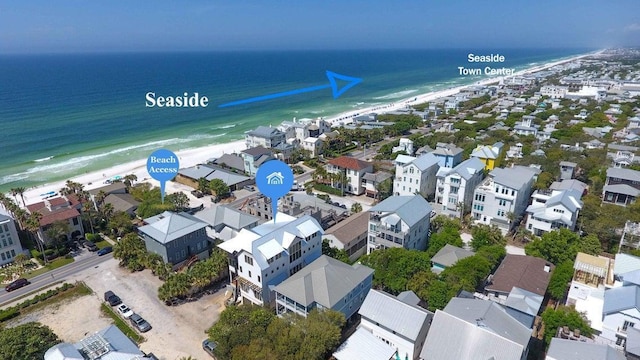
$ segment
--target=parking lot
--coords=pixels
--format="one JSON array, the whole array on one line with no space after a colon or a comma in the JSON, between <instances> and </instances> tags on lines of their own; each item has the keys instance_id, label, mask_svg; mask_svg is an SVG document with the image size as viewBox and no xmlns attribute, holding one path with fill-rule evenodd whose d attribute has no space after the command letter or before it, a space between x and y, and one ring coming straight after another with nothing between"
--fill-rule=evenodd
<instances>
[{"instance_id":1,"label":"parking lot","mask_svg":"<svg viewBox=\"0 0 640 360\"><path fill-rule=\"evenodd\" d=\"M70 281L79 280L83 281L96 293L75 300L53 309L46 309L39 314L30 315L30 321L40 321L48 325L66 342L76 342L85 336L106 326L111 321L102 316L99 308L106 290L110 290L119 296L130 308L148 321L154 328L142 335L147 339L139 347L145 352L152 352L161 359L171 360L190 355L198 359L211 358L202 349L202 340L206 338L205 332L218 318L224 306L225 290L221 290L212 295L207 295L194 302L188 302L178 306L167 307L157 299L157 289L162 283L148 271L133 273L119 268L117 261L112 259L98 266L66 280Z\"/></svg>"}]
</instances>

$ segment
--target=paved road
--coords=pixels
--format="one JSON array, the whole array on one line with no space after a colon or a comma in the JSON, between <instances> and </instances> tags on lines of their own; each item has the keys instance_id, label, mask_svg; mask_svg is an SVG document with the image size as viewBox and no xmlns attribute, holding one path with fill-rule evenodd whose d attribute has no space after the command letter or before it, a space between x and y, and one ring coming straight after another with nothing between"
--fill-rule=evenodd
<instances>
[{"instance_id":1,"label":"paved road","mask_svg":"<svg viewBox=\"0 0 640 360\"><path fill-rule=\"evenodd\" d=\"M16 298L28 293L36 291L56 282L63 281L70 277L70 276L89 268L97 267L102 263L112 258L113 254L111 253L103 256L99 256L95 253L87 253L76 256L76 260L72 263L53 270L41 275L36 276L29 280L31 284L11 292L6 292L3 287L0 291L0 305L5 304L12 301Z\"/></svg>"}]
</instances>

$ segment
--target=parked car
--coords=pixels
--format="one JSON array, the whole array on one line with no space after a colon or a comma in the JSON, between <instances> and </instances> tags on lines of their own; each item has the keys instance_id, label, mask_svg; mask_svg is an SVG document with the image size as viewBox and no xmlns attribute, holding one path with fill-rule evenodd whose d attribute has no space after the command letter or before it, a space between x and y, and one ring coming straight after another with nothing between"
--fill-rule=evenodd
<instances>
[{"instance_id":1,"label":"parked car","mask_svg":"<svg viewBox=\"0 0 640 360\"><path fill-rule=\"evenodd\" d=\"M7 285L4 289L8 292L15 290L16 290L29 284L31 283L26 279L22 278L20 278Z\"/></svg>"},{"instance_id":2,"label":"parked car","mask_svg":"<svg viewBox=\"0 0 640 360\"><path fill-rule=\"evenodd\" d=\"M251 191L251 192L255 191L255 187L250 185L245 185L243 188L246 190Z\"/></svg>"},{"instance_id":3,"label":"parked car","mask_svg":"<svg viewBox=\"0 0 640 360\"><path fill-rule=\"evenodd\" d=\"M206 352L210 355L215 358L214 351L217 346L217 345L215 342L208 339L204 339L202 343L202 346L205 352Z\"/></svg>"},{"instance_id":4,"label":"parked car","mask_svg":"<svg viewBox=\"0 0 640 360\"><path fill-rule=\"evenodd\" d=\"M98 256L102 256L112 252L113 250L114 249L110 246L107 246L97 251Z\"/></svg>"},{"instance_id":5,"label":"parked car","mask_svg":"<svg viewBox=\"0 0 640 360\"><path fill-rule=\"evenodd\" d=\"M108 291L104 293L104 300L106 301L112 306L120 305L122 302L120 298L114 293L112 291Z\"/></svg>"},{"instance_id":6,"label":"parked car","mask_svg":"<svg viewBox=\"0 0 640 360\"><path fill-rule=\"evenodd\" d=\"M130 316L134 314L133 312L126 304L122 303L117 307L118 312L125 318L129 318Z\"/></svg>"},{"instance_id":7,"label":"parked car","mask_svg":"<svg viewBox=\"0 0 640 360\"><path fill-rule=\"evenodd\" d=\"M88 241L87 241L85 245L85 246L89 251L94 252L99 250L99 249L95 243Z\"/></svg>"},{"instance_id":8,"label":"parked car","mask_svg":"<svg viewBox=\"0 0 640 360\"><path fill-rule=\"evenodd\" d=\"M139 315L135 313L133 313L129 318L133 326L137 328L140 332L146 332L150 330L152 328L150 324L143 318Z\"/></svg>"}]
</instances>

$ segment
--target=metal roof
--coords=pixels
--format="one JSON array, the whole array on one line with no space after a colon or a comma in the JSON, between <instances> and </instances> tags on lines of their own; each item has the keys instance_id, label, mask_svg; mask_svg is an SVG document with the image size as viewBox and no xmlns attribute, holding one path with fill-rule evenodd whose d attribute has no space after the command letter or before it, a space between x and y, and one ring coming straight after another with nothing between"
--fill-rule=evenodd
<instances>
[{"instance_id":1,"label":"metal roof","mask_svg":"<svg viewBox=\"0 0 640 360\"><path fill-rule=\"evenodd\" d=\"M265 126L258 126L256 129L246 132L247 135L258 137L266 138L270 138L276 136L281 136L285 134L276 128L273 128Z\"/></svg>"},{"instance_id":2,"label":"metal roof","mask_svg":"<svg viewBox=\"0 0 640 360\"><path fill-rule=\"evenodd\" d=\"M499 305L491 301L474 299L453 298L443 311L437 310L420 357L425 360L474 360L481 359L508 360L521 359L523 352L528 345L531 335L531 330L512 317Z\"/></svg>"},{"instance_id":3,"label":"metal roof","mask_svg":"<svg viewBox=\"0 0 640 360\"><path fill-rule=\"evenodd\" d=\"M582 193L576 190L563 190L558 192L550 197L545 204L546 207L549 208L555 205L560 204L573 213L577 210L582 208L583 204L580 200Z\"/></svg>"},{"instance_id":4,"label":"metal roof","mask_svg":"<svg viewBox=\"0 0 640 360\"><path fill-rule=\"evenodd\" d=\"M485 164L480 160L476 157L472 157L457 165L448 175L455 173L459 174L463 179L468 180L475 174L483 171Z\"/></svg>"},{"instance_id":5,"label":"metal roof","mask_svg":"<svg viewBox=\"0 0 640 360\"><path fill-rule=\"evenodd\" d=\"M544 296L533 293L517 287L514 287L508 296L505 302L505 306L512 308L532 316L536 316L543 302Z\"/></svg>"},{"instance_id":6,"label":"metal roof","mask_svg":"<svg viewBox=\"0 0 640 360\"><path fill-rule=\"evenodd\" d=\"M397 215L410 227L417 223L425 217L429 217L432 210L431 206L422 196L391 196L368 210L371 212L392 213Z\"/></svg>"},{"instance_id":7,"label":"metal roof","mask_svg":"<svg viewBox=\"0 0 640 360\"><path fill-rule=\"evenodd\" d=\"M328 308L332 308L353 290L367 279L373 276L373 269L360 264L349 265L325 255L322 255L317 259L275 287L275 292L282 294L300 304L306 307L316 303Z\"/></svg>"},{"instance_id":8,"label":"metal roof","mask_svg":"<svg viewBox=\"0 0 640 360\"><path fill-rule=\"evenodd\" d=\"M552 338L550 346L546 356L546 360L625 360L626 358L622 352L619 352L611 346L604 344L598 344L558 338Z\"/></svg>"},{"instance_id":9,"label":"metal roof","mask_svg":"<svg viewBox=\"0 0 640 360\"><path fill-rule=\"evenodd\" d=\"M333 353L333 357L338 360L388 360L395 359L396 350L378 338L370 332L360 326L350 337L346 339L344 343Z\"/></svg>"},{"instance_id":10,"label":"metal roof","mask_svg":"<svg viewBox=\"0 0 640 360\"><path fill-rule=\"evenodd\" d=\"M606 173L607 177L612 177L636 181L640 181L640 171L633 170L624 168L608 168Z\"/></svg>"},{"instance_id":11,"label":"metal roof","mask_svg":"<svg viewBox=\"0 0 640 360\"><path fill-rule=\"evenodd\" d=\"M632 255L621 253L615 254L614 270L614 274L617 275L630 272L636 270L640 270L640 258Z\"/></svg>"},{"instance_id":12,"label":"metal roof","mask_svg":"<svg viewBox=\"0 0 640 360\"><path fill-rule=\"evenodd\" d=\"M603 316L614 313L634 308L640 311L640 286L634 285L625 286L605 290L604 298Z\"/></svg>"},{"instance_id":13,"label":"metal roof","mask_svg":"<svg viewBox=\"0 0 640 360\"><path fill-rule=\"evenodd\" d=\"M389 294L384 292L372 289L367 295L358 313L371 322L379 324L412 341L416 340L421 330L424 326L428 326L428 321L432 314L427 310L405 303Z\"/></svg>"},{"instance_id":14,"label":"metal roof","mask_svg":"<svg viewBox=\"0 0 640 360\"><path fill-rule=\"evenodd\" d=\"M511 168L494 168L488 175L492 176L494 182L513 189L520 190L535 177L539 171L538 169L521 166L515 166Z\"/></svg>"},{"instance_id":15,"label":"metal roof","mask_svg":"<svg viewBox=\"0 0 640 360\"><path fill-rule=\"evenodd\" d=\"M437 165L439 160L435 155L431 153L427 153L427 154L422 155L414 159L410 164L414 164L420 171L424 171L428 169L433 166Z\"/></svg>"},{"instance_id":16,"label":"metal roof","mask_svg":"<svg viewBox=\"0 0 640 360\"><path fill-rule=\"evenodd\" d=\"M139 231L147 235L157 241L163 244L166 244L185 235L190 234L207 226L208 225L195 217L186 213L177 213L166 211L163 213L144 220L147 224L138 228Z\"/></svg>"},{"instance_id":17,"label":"metal roof","mask_svg":"<svg viewBox=\"0 0 640 360\"><path fill-rule=\"evenodd\" d=\"M607 192L617 193L636 197L640 196L640 189L637 189L629 185L625 184L618 184L614 185L605 185L603 188L604 191ZM640 181L640 178L639 178L634 181Z\"/></svg>"},{"instance_id":18,"label":"metal roof","mask_svg":"<svg viewBox=\"0 0 640 360\"><path fill-rule=\"evenodd\" d=\"M225 226L233 229L237 231L258 222L260 219L257 217L243 212L227 206L217 206L215 205L198 212L193 216L205 222L209 225L215 228L220 228L215 231L223 230L221 228Z\"/></svg>"}]
</instances>

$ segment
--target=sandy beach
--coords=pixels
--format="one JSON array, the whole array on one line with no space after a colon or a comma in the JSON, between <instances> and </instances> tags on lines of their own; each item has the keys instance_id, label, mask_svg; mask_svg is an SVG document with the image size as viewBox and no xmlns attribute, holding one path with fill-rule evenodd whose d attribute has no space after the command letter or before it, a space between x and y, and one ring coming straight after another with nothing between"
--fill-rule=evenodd
<instances>
[{"instance_id":1,"label":"sandy beach","mask_svg":"<svg viewBox=\"0 0 640 360\"><path fill-rule=\"evenodd\" d=\"M409 97L410 98L385 105L355 110L347 112L325 119L334 126L350 123L355 116L374 112L379 113L384 113L403 109L410 105L428 102L436 99L454 95L462 89L471 85L486 85L500 81L503 77L491 77L475 83ZM159 185L157 181L150 178L146 168L146 159L139 160L126 163L102 170L85 174L69 179L85 185L86 190L104 186L105 180L129 174L135 174L139 182L150 181L155 185ZM240 140L229 143L219 144L176 152L179 158L181 169L205 162L209 159L218 157L225 153L234 153L245 149L244 140ZM41 201L46 194L52 192L58 192L64 185L64 181L29 188L24 194L25 202L29 204ZM547 63L516 72L513 76L520 76L530 74L582 58L592 54L586 54L562 60ZM171 193L178 190L168 183L167 192Z\"/></svg>"}]
</instances>

